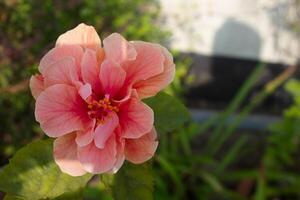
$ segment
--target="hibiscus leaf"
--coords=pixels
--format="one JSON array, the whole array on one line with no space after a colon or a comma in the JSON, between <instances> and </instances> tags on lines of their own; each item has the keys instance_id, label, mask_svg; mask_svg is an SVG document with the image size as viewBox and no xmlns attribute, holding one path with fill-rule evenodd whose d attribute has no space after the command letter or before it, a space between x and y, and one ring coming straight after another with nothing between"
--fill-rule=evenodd
<instances>
[{"instance_id":1,"label":"hibiscus leaf","mask_svg":"<svg viewBox=\"0 0 300 200\"><path fill-rule=\"evenodd\" d=\"M25 200L21 198L16 196L10 195L6 195L3 200Z\"/></svg>"},{"instance_id":2,"label":"hibiscus leaf","mask_svg":"<svg viewBox=\"0 0 300 200\"><path fill-rule=\"evenodd\" d=\"M52 153L53 152L52 145L54 140L42 140L34 142L24 147L18 151L10 161L11 162L0 171L0 190L12 195L17 196L22 199L27 199L34 200L47 198L52 199L61 195L66 192L73 192L85 186L92 176L93 175L87 175L79 177L72 177L60 171L60 170L54 161Z\"/></svg>"},{"instance_id":3,"label":"hibiscus leaf","mask_svg":"<svg viewBox=\"0 0 300 200\"><path fill-rule=\"evenodd\" d=\"M71 192L65 193L54 199L50 199L53 200L82 200L83 198L83 189L80 189L80 190L73 192Z\"/></svg>"},{"instance_id":4,"label":"hibiscus leaf","mask_svg":"<svg viewBox=\"0 0 300 200\"><path fill-rule=\"evenodd\" d=\"M153 109L155 118L155 126L159 133L163 132L167 132L171 131L180 127L187 121L191 118L189 112L185 106L178 100L176 98L169 95L163 92L160 92L159 94L154 97L145 100L145 103L151 107Z\"/></svg>"},{"instance_id":5,"label":"hibiscus leaf","mask_svg":"<svg viewBox=\"0 0 300 200\"><path fill-rule=\"evenodd\" d=\"M113 195L115 200L140 200L138 199L147 200L153 200L153 184L152 165L151 161L143 164L136 165L126 162L115 176L114 181L112 188Z\"/></svg>"},{"instance_id":6,"label":"hibiscus leaf","mask_svg":"<svg viewBox=\"0 0 300 200\"><path fill-rule=\"evenodd\" d=\"M39 199L42 200L82 200L83 198L83 191L81 188L80 190L73 192L71 192L65 193L53 199ZM26 200L26 199L12 195L9 195L9 194L5 196L4 200Z\"/></svg>"}]
</instances>

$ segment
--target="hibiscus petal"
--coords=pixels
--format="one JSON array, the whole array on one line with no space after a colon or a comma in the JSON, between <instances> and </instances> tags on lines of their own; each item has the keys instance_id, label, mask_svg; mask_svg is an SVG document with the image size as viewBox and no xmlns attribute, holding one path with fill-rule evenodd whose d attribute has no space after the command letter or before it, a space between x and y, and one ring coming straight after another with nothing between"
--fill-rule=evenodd
<instances>
[{"instance_id":1,"label":"hibiscus petal","mask_svg":"<svg viewBox=\"0 0 300 200\"><path fill-rule=\"evenodd\" d=\"M114 97L118 92L121 88L123 85L126 75L125 71L121 68L118 64L108 60L106 60L102 63L100 71L100 78L105 94L110 94L111 97Z\"/></svg>"},{"instance_id":2,"label":"hibiscus petal","mask_svg":"<svg viewBox=\"0 0 300 200\"><path fill-rule=\"evenodd\" d=\"M96 52L97 58L98 63L102 63L105 58L105 53L103 48L99 48Z\"/></svg>"},{"instance_id":3,"label":"hibiscus petal","mask_svg":"<svg viewBox=\"0 0 300 200\"><path fill-rule=\"evenodd\" d=\"M89 119L86 112L85 103L79 95L76 88L68 85L62 84L56 84L46 89L41 93L37 99L36 104L35 115L36 119L40 124L42 129L48 136L53 137L58 137L65 134L75 131L84 129L84 125Z\"/></svg>"},{"instance_id":4,"label":"hibiscus petal","mask_svg":"<svg viewBox=\"0 0 300 200\"><path fill-rule=\"evenodd\" d=\"M164 69L163 73L160 74L152 77L146 80L143 80L136 83L133 87L137 90L140 99L141 98L147 98L153 96L155 96L160 90L164 89L167 85L171 83L174 78L175 74L175 64L173 63L173 59L171 54L170 54L166 48L162 47L161 48L165 59L164 64Z\"/></svg>"},{"instance_id":5,"label":"hibiscus petal","mask_svg":"<svg viewBox=\"0 0 300 200\"><path fill-rule=\"evenodd\" d=\"M90 143L89 145L82 147L78 147L78 156L79 160L82 164L85 170L91 173L97 174L100 173L108 172L114 165L116 161L116 146L115 135L113 134L108 140L106 143L105 147L102 149L97 148L94 143Z\"/></svg>"},{"instance_id":6,"label":"hibiscus petal","mask_svg":"<svg viewBox=\"0 0 300 200\"><path fill-rule=\"evenodd\" d=\"M127 138L138 138L147 133L150 131L153 125L154 121L154 115L152 109L148 106L142 102L134 98L123 104L120 107L119 115L120 123L122 131L122 137Z\"/></svg>"},{"instance_id":7,"label":"hibiscus petal","mask_svg":"<svg viewBox=\"0 0 300 200\"><path fill-rule=\"evenodd\" d=\"M114 33L112 34L103 40L103 44L106 56L106 58L119 64L121 64L126 61L133 60L136 58L137 53L134 48L133 45L126 41L126 39L121 36L121 35L117 33Z\"/></svg>"},{"instance_id":8,"label":"hibiscus petal","mask_svg":"<svg viewBox=\"0 0 300 200\"><path fill-rule=\"evenodd\" d=\"M81 66L81 70L82 78L85 83L87 83L91 84L92 87L95 92L100 92L101 90L101 83L99 77L100 70L100 66L98 65L96 53L95 51L88 49L87 49L84 54L82 59Z\"/></svg>"},{"instance_id":9,"label":"hibiscus petal","mask_svg":"<svg viewBox=\"0 0 300 200\"><path fill-rule=\"evenodd\" d=\"M78 74L80 74L80 64L83 54L83 49L78 45L66 45L62 46L56 47L50 50L41 60L39 66L39 71L43 74L46 69L50 66L56 62L61 60L67 57L71 57L75 59L76 67Z\"/></svg>"},{"instance_id":10,"label":"hibiscus petal","mask_svg":"<svg viewBox=\"0 0 300 200\"><path fill-rule=\"evenodd\" d=\"M127 78L126 83L128 84L135 83L138 81L145 80L149 78L159 74L163 72L164 66L164 60L165 60L161 50L159 46L149 43L140 41L136 41L132 43L137 52L137 56L135 60L133 61L127 62L122 65L122 66L126 72Z\"/></svg>"},{"instance_id":11,"label":"hibiscus petal","mask_svg":"<svg viewBox=\"0 0 300 200\"><path fill-rule=\"evenodd\" d=\"M126 160L127 160L135 164L139 164L144 162L152 158L157 148L158 144L157 138L157 134L154 128L150 131L150 132L137 139L126 139L125 146L125 154Z\"/></svg>"},{"instance_id":12,"label":"hibiscus petal","mask_svg":"<svg viewBox=\"0 0 300 200\"><path fill-rule=\"evenodd\" d=\"M111 170L109 172L113 174L117 173L122 166L125 160L125 154L123 153L121 154L117 154L117 160L115 164Z\"/></svg>"},{"instance_id":13,"label":"hibiscus petal","mask_svg":"<svg viewBox=\"0 0 300 200\"><path fill-rule=\"evenodd\" d=\"M87 100L88 97L92 95L92 92L91 85L87 83L88 84L86 84L79 86L79 90L78 92L80 96L81 96L83 100Z\"/></svg>"},{"instance_id":14,"label":"hibiscus petal","mask_svg":"<svg viewBox=\"0 0 300 200\"><path fill-rule=\"evenodd\" d=\"M61 84L76 85L76 83L79 79L78 73L77 72L75 60L71 57L67 57L63 59L54 63L44 71L44 83L45 87L49 87L49 86L57 84Z\"/></svg>"},{"instance_id":15,"label":"hibiscus petal","mask_svg":"<svg viewBox=\"0 0 300 200\"><path fill-rule=\"evenodd\" d=\"M56 139L54 142L54 159L56 163L62 171L72 176L81 176L85 174L86 174L86 172L81 164L78 160L77 155L77 146L75 142L75 138L76 134L72 133L71 134L65 135Z\"/></svg>"},{"instance_id":16,"label":"hibiscus petal","mask_svg":"<svg viewBox=\"0 0 300 200\"><path fill-rule=\"evenodd\" d=\"M91 143L93 141L94 137L94 129L96 120L91 120L89 124L87 124L87 128L83 131L77 131L76 138L76 140L75 140L78 146L86 146L86 145Z\"/></svg>"},{"instance_id":17,"label":"hibiscus petal","mask_svg":"<svg viewBox=\"0 0 300 200\"><path fill-rule=\"evenodd\" d=\"M29 85L31 90L32 95L36 100L39 95L44 89L44 85L43 76L41 75L34 75L32 76L31 76Z\"/></svg>"},{"instance_id":18,"label":"hibiscus petal","mask_svg":"<svg viewBox=\"0 0 300 200\"><path fill-rule=\"evenodd\" d=\"M56 42L57 47L58 46L65 45L73 45L71 44L81 45L82 47L89 48L95 50L96 50L101 47L101 41L94 27L93 26L89 26L85 24L81 23L81 24L61 35L59 37Z\"/></svg>"},{"instance_id":19,"label":"hibiscus petal","mask_svg":"<svg viewBox=\"0 0 300 200\"><path fill-rule=\"evenodd\" d=\"M114 174L120 169L123 164L125 160L124 148L125 146L125 140L119 137L118 136L117 143L117 150L116 161L113 167L109 172Z\"/></svg>"},{"instance_id":20,"label":"hibiscus petal","mask_svg":"<svg viewBox=\"0 0 300 200\"><path fill-rule=\"evenodd\" d=\"M119 119L116 113L112 112L104 119L104 121L102 124L98 125L96 129L95 130L95 139L94 137L95 144L98 148L102 148L101 149L105 147L105 144L108 138L113 134L114 130L118 125L119 123Z\"/></svg>"}]
</instances>

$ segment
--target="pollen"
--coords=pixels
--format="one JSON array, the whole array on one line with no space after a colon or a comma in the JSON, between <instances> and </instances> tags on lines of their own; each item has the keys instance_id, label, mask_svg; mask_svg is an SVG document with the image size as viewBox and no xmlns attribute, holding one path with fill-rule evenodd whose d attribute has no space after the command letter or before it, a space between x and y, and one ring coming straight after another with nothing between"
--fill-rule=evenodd
<instances>
[{"instance_id":1,"label":"pollen","mask_svg":"<svg viewBox=\"0 0 300 200\"><path fill-rule=\"evenodd\" d=\"M102 124L104 123L106 118L110 116L108 115L112 112L116 112L115 113L119 111L118 107L113 105L109 98L107 96L102 99L97 101L95 100L91 101L87 106L88 110L88 115L92 118L96 119L96 121L97 125Z\"/></svg>"}]
</instances>

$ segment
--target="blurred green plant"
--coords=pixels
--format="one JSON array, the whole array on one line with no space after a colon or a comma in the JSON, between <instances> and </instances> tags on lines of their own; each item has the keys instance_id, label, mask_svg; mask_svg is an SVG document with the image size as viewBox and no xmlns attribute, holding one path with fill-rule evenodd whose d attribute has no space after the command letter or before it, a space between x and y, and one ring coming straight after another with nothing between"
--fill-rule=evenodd
<instances>
[{"instance_id":1,"label":"blurred green plant","mask_svg":"<svg viewBox=\"0 0 300 200\"><path fill-rule=\"evenodd\" d=\"M166 92L173 96L175 96L184 102L185 101L184 97L185 91L186 86L190 84L194 81L194 77L193 75L188 73L191 65L192 63L192 58L186 55L185 56L181 55L178 51L172 51L172 55L174 56L174 60L176 64L176 70L175 77L171 85L167 88L166 87Z\"/></svg>"},{"instance_id":2,"label":"blurred green plant","mask_svg":"<svg viewBox=\"0 0 300 200\"><path fill-rule=\"evenodd\" d=\"M192 122L188 122L182 127L176 130L163 135L162 136L158 155L154 161L155 179L155 184L156 188L155 199L201 199L205 200L214 199L254 199L258 200L263 199L269 199L283 196L290 191L290 194L285 198L296 197L292 199L298 199L298 180L299 168L293 175L287 170L290 168L282 168L283 162L289 162L291 167L296 167L296 160L295 156L299 149L298 138L294 138L297 132L299 136L300 88L300 84L294 81L287 84L286 88L294 97L299 103L290 107L285 113L284 122L274 125L274 127L261 133L251 133L251 135L237 130L240 123L248 115L287 80L292 76L297 68L292 66L287 69L281 74L273 80L267 83L261 90L251 97L247 104L243 104L265 68L265 64L260 64L249 76L225 111L214 117L199 125ZM230 123L226 122L229 116L237 112L237 116L234 121ZM262 139L263 147L256 149L259 145L257 139L253 138L253 134ZM292 115L289 113L293 113L293 119L298 114L298 120L285 119L287 115ZM264 164L265 160L270 160L268 166ZM241 163L252 163L243 167ZM288 132L293 132L292 136ZM278 160L279 157L284 160ZM279 171L275 171L278 167ZM282 185L286 185L281 189Z\"/></svg>"},{"instance_id":3,"label":"blurred green plant","mask_svg":"<svg viewBox=\"0 0 300 200\"><path fill-rule=\"evenodd\" d=\"M293 98L294 102L290 107L285 110L282 121L270 127L271 134L267 139L267 145L262 159L261 166L264 171L262 190L264 190L264 195L262 199L269 199L277 197L277 198L298 199L300 198L300 193L299 188L300 184L299 167L300 162L299 158L300 142L300 81L293 79L286 83L285 88Z\"/></svg>"}]
</instances>

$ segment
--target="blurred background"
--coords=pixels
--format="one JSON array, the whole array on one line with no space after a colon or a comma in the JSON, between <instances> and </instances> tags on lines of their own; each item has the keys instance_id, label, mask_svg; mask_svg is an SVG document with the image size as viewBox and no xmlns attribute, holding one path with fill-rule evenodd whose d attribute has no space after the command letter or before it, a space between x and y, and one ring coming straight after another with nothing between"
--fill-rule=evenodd
<instances>
[{"instance_id":1,"label":"blurred background","mask_svg":"<svg viewBox=\"0 0 300 200\"><path fill-rule=\"evenodd\" d=\"M160 146L154 160L155 199L202 199L206 200L239 199L266 199L291 200L300 199L300 74L298 69L300 53L300 0L111 0L107 1L101 0L0 0L0 168L6 164L8 160L19 148L36 139L44 137L34 118L34 101L28 87L29 77L36 72L39 61L44 54L53 47L56 39L59 35L82 22L95 26L102 39L113 32L119 32L129 40L142 40L161 43L173 52L177 68L175 80L166 91L186 104L191 112L192 119L181 128L173 132L160 134ZM109 192L102 182L93 182L83 191L86 200L111 199Z\"/></svg>"}]
</instances>

